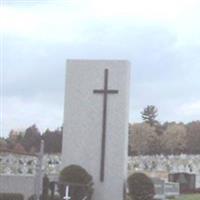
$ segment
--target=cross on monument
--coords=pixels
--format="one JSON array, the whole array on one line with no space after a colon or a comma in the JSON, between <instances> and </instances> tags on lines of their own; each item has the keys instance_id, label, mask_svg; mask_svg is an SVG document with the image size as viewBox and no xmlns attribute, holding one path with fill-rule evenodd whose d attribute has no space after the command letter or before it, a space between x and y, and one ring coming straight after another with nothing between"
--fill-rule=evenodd
<instances>
[{"instance_id":1,"label":"cross on monument","mask_svg":"<svg viewBox=\"0 0 200 200\"><path fill-rule=\"evenodd\" d=\"M70 200L71 198L69 195L69 186L66 186L65 195L63 198L65 200Z\"/></svg>"},{"instance_id":2,"label":"cross on monument","mask_svg":"<svg viewBox=\"0 0 200 200\"><path fill-rule=\"evenodd\" d=\"M109 71L110 70L106 69L104 71L104 88L102 89L97 89L93 90L93 93L98 94L103 94L103 107L102 124L102 137L101 150L101 154L100 171L100 181L102 182L104 181L104 177L105 159L105 152L106 144L105 146L106 141L106 137L107 113L107 104L108 94L117 94L118 92L118 90L108 89L108 81Z\"/></svg>"}]
</instances>

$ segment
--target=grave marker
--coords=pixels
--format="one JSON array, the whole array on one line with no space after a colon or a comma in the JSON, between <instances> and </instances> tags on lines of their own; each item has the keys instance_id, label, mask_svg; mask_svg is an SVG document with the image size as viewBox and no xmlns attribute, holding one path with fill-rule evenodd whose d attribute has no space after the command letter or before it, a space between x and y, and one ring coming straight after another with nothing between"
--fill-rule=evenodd
<instances>
[{"instance_id":1,"label":"grave marker","mask_svg":"<svg viewBox=\"0 0 200 200\"><path fill-rule=\"evenodd\" d=\"M93 177L94 185L94 200L109 200L113 199L118 200L123 200L124 186L127 176L128 127L129 95L130 67L129 62L122 60L69 60L67 63L66 92L65 99L64 124L62 159L62 168L73 164L81 166Z\"/></svg>"}]
</instances>

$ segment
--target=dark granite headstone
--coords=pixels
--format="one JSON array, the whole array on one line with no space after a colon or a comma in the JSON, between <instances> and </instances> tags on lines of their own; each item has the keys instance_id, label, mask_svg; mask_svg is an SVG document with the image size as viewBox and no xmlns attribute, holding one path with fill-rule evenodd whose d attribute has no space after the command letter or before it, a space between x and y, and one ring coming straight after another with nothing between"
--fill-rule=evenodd
<instances>
[{"instance_id":1,"label":"dark granite headstone","mask_svg":"<svg viewBox=\"0 0 200 200\"><path fill-rule=\"evenodd\" d=\"M196 178L195 174L183 173L172 173L174 174L169 174L168 178L170 182L176 182L180 184L180 191L181 193L185 193L195 190L195 184Z\"/></svg>"}]
</instances>

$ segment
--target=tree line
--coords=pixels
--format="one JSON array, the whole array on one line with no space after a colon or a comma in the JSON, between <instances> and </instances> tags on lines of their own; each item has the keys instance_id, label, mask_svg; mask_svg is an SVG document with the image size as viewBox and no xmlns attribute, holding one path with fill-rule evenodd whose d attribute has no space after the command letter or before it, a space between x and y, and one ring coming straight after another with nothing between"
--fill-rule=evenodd
<instances>
[{"instance_id":1,"label":"tree line","mask_svg":"<svg viewBox=\"0 0 200 200\"><path fill-rule=\"evenodd\" d=\"M1 138L0 141L0 150L4 149L21 153L30 153L35 154L33 153L39 152L41 140L44 140L44 152L47 153L60 153L62 149L62 131L63 133L62 127L52 131L48 129L43 133L42 132L41 134L36 125L33 125L29 127L23 132L17 132L13 130L11 130L9 136L6 138Z\"/></svg>"},{"instance_id":2,"label":"tree line","mask_svg":"<svg viewBox=\"0 0 200 200\"><path fill-rule=\"evenodd\" d=\"M200 121L194 121L186 124L182 123L170 122L161 123L156 119L158 115L158 110L154 105L149 105L141 112L141 116L144 122L141 123L129 124L129 155L141 155L166 154L164 155L173 154L179 154L183 153L188 154L200 154Z\"/></svg>"},{"instance_id":3,"label":"tree line","mask_svg":"<svg viewBox=\"0 0 200 200\"><path fill-rule=\"evenodd\" d=\"M165 155L172 154L179 154L183 153L188 154L200 154L200 121L194 121L186 124L182 123L170 122L160 123L157 119L158 114L158 110L154 105L149 105L141 112L141 116L144 122L140 123L129 124L129 155L142 155L165 154ZM40 141L44 139L44 149L45 153L61 153L62 147L62 139L63 129L62 127L52 131L48 129L41 134L36 125L32 125L23 132L17 132L12 130L7 138L0 138L0 150L5 149L17 152L28 153L34 153L39 151L40 145Z\"/></svg>"}]
</instances>

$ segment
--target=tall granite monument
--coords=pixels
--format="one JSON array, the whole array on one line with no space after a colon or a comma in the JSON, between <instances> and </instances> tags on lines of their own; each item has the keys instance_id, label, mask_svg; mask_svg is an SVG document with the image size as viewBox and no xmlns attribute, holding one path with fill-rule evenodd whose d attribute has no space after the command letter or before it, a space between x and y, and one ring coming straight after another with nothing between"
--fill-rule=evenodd
<instances>
[{"instance_id":1,"label":"tall granite monument","mask_svg":"<svg viewBox=\"0 0 200 200\"><path fill-rule=\"evenodd\" d=\"M128 139L128 118L129 104L130 66L128 61L120 60L67 60L66 84L65 99L64 122L64 127L62 157L62 168L73 164L81 166L93 177L95 192L94 190L93 200L123 200L124 190L124 186L127 176L127 161Z\"/></svg>"}]
</instances>

